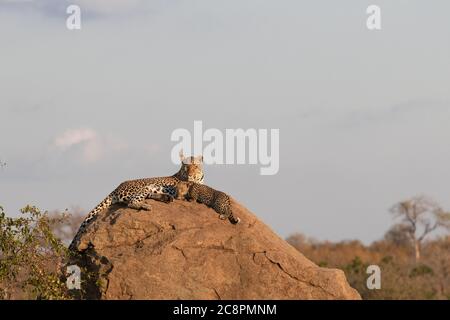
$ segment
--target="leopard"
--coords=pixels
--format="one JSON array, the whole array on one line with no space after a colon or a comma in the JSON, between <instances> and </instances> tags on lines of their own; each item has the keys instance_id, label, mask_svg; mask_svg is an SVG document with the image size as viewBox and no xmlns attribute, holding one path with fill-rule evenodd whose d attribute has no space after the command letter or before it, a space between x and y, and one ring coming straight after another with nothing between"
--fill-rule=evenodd
<instances>
[{"instance_id":1,"label":"leopard","mask_svg":"<svg viewBox=\"0 0 450 320\"><path fill-rule=\"evenodd\" d=\"M231 201L229 196L225 193L221 191L212 188L206 185L198 183L191 181L179 181L176 187L176 194L175 198L179 200L195 201L203 204L215 210L219 214L219 218L223 220L228 219L231 224L237 224L242 220L239 218L234 216L231 207Z\"/></svg>"},{"instance_id":2,"label":"leopard","mask_svg":"<svg viewBox=\"0 0 450 320\"><path fill-rule=\"evenodd\" d=\"M204 183L203 156L196 156L185 157L182 149L179 154L181 162L181 167L178 172L171 176L146 178L124 181L102 201L96 207L90 211L80 226L74 238L69 246L69 250L75 250L83 233L93 220L103 211L115 204L124 204L128 207L137 210L151 211L151 204L145 203L145 199L151 199L167 203L172 202L176 194L176 186L181 181L187 181L202 184Z\"/></svg>"}]
</instances>

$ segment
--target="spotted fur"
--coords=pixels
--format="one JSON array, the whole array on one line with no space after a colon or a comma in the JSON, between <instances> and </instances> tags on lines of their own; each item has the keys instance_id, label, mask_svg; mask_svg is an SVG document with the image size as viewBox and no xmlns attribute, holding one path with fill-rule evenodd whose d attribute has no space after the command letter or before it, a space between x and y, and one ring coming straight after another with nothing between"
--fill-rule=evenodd
<instances>
[{"instance_id":1,"label":"spotted fur","mask_svg":"<svg viewBox=\"0 0 450 320\"><path fill-rule=\"evenodd\" d=\"M91 221L102 211L117 203L121 203L125 204L129 207L138 210L151 210L151 206L143 201L148 198L165 202L171 202L176 195L176 185L181 181L190 181L203 185L204 175L202 166L203 162L203 156L193 157L184 157L180 151L181 166L180 170L172 176L164 177L147 178L127 181L123 182L89 213L81 225L76 235L68 248L72 250L76 248L80 238Z\"/></svg>"},{"instance_id":2,"label":"spotted fur","mask_svg":"<svg viewBox=\"0 0 450 320\"><path fill-rule=\"evenodd\" d=\"M215 210L219 215L220 219L228 219L232 224L236 224L240 222L240 218L234 217L231 207L231 202L229 196L225 193L221 191L216 190L208 186L201 184L193 182L180 181L176 187L176 199L185 199L189 201L196 201L202 203L211 208Z\"/></svg>"}]
</instances>

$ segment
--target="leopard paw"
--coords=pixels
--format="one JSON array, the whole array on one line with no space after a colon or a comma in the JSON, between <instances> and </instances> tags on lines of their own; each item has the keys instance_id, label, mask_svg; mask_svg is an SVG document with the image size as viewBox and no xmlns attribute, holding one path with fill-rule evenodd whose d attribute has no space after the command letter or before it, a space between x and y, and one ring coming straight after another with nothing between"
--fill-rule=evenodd
<instances>
[{"instance_id":1,"label":"leopard paw","mask_svg":"<svg viewBox=\"0 0 450 320\"><path fill-rule=\"evenodd\" d=\"M149 204L144 203L140 205L140 209L148 211L151 211L152 210L152 206Z\"/></svg>"},{"instance_id":2,"label":"leopard paw","mask_svg":"<svg viewBox=\"0 0 450 320\"><path fill-rule=\"evenodd\" d=\"M166 203L170 203L173 202L174 197L170 196L172 195L165 194L162 198L162 201Z\"/></svg>"}]
</instances>

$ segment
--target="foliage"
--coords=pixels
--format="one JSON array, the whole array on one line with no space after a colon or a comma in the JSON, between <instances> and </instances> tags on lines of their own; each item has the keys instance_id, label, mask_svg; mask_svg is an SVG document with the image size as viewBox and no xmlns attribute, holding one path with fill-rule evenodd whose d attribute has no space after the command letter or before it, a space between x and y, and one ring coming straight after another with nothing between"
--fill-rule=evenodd
<instances>
[{"instance_id":1,"label":"foliage","mask_svg":"<svg viewBox=\"0 0 450 320\"><path fill-rule=\"evenodd\" d=\"M52 226L63 223L66 216L50 217L47 212L42 212L35 207L27 206L21 210L22 215L17 218L8 217L0 206L0 299L22 298L43 299L68 299L65 285L60 279L61 274L59 269L68 255L67 249L59 239L52 233Z\"/></svg>"},{"instance_id":2,"label":"foliage","mask_svg":"<svg viewBox=\"0 0 450 320\"><path fill-rule=\"evenodd\" d=\"M433 269L428 266L424 264L420 264L412 268L412 269L409 275L411 278L418 277L426 275L433 275L434 273Z\"/></svg>"},{"instance_id":3,"label":"foliage","mask_svg":"<svg viewBox=\"0 0 450 320\"><path fill-rule=\"evenodd\" d=\"M375 242L369 245L364 245L357 241L346 241L335 243L326 241L322 242L316 241L303 241L307 238L298 234L288 237L288 242L310 259L322 267L337 268L343 270L351 286L358 290L363 299L450 299L450 237L445 237L430 239L422 243L422 256L419 264L415 261L413 249L409 243L399 242L393 242L388 232L385 239ZM368 289L366 283L369 276L366 272L369 265L379 265L381 272L381 289Z\"/></svg>"}]
</instances>

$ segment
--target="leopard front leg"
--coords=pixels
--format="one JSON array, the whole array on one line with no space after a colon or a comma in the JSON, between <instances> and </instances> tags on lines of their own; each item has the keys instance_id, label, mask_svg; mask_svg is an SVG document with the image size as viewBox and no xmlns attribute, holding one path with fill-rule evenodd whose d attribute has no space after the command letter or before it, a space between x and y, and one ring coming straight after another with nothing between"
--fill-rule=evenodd
<instances>
[{"instance_id":1,"label":"leopard front leg","mask_svg":"<svg viewBox=\"0 0 450 320\"><path fill-rule=\"evenodd\" d=\"M175 198L168 194L150 193L148 196L149 199L152 199L157 201L161 201L167 203L169 203L173 201L174 199Z\"/></svg>"},{"instance_id":2,"label":"leopard front leg","mask_svg":"<svg viewBox=\"0 0 450 320\"><path fill-rule=\"evenodd\" d=\"M162 185L158 186L150 186L148 187L149 191L148 198L158 201L163 201L161 202L169 203L173 201L176 195L176 191L175 187L168 185Z\"/></svg>"},{"instance_id":3,"label":"leopard front leg","mask_svg":"<svg viewBox=\"0 0 450 320\"><path fill-rule=\"evenodd\" d=\"M145 210L150 211L152 206L148 204L143 201L148 197L149 193L149 191L147 188L143 188L131 196L129 201L127 205L130 208L138 210Z\"/></svg>"}]
</instances>

